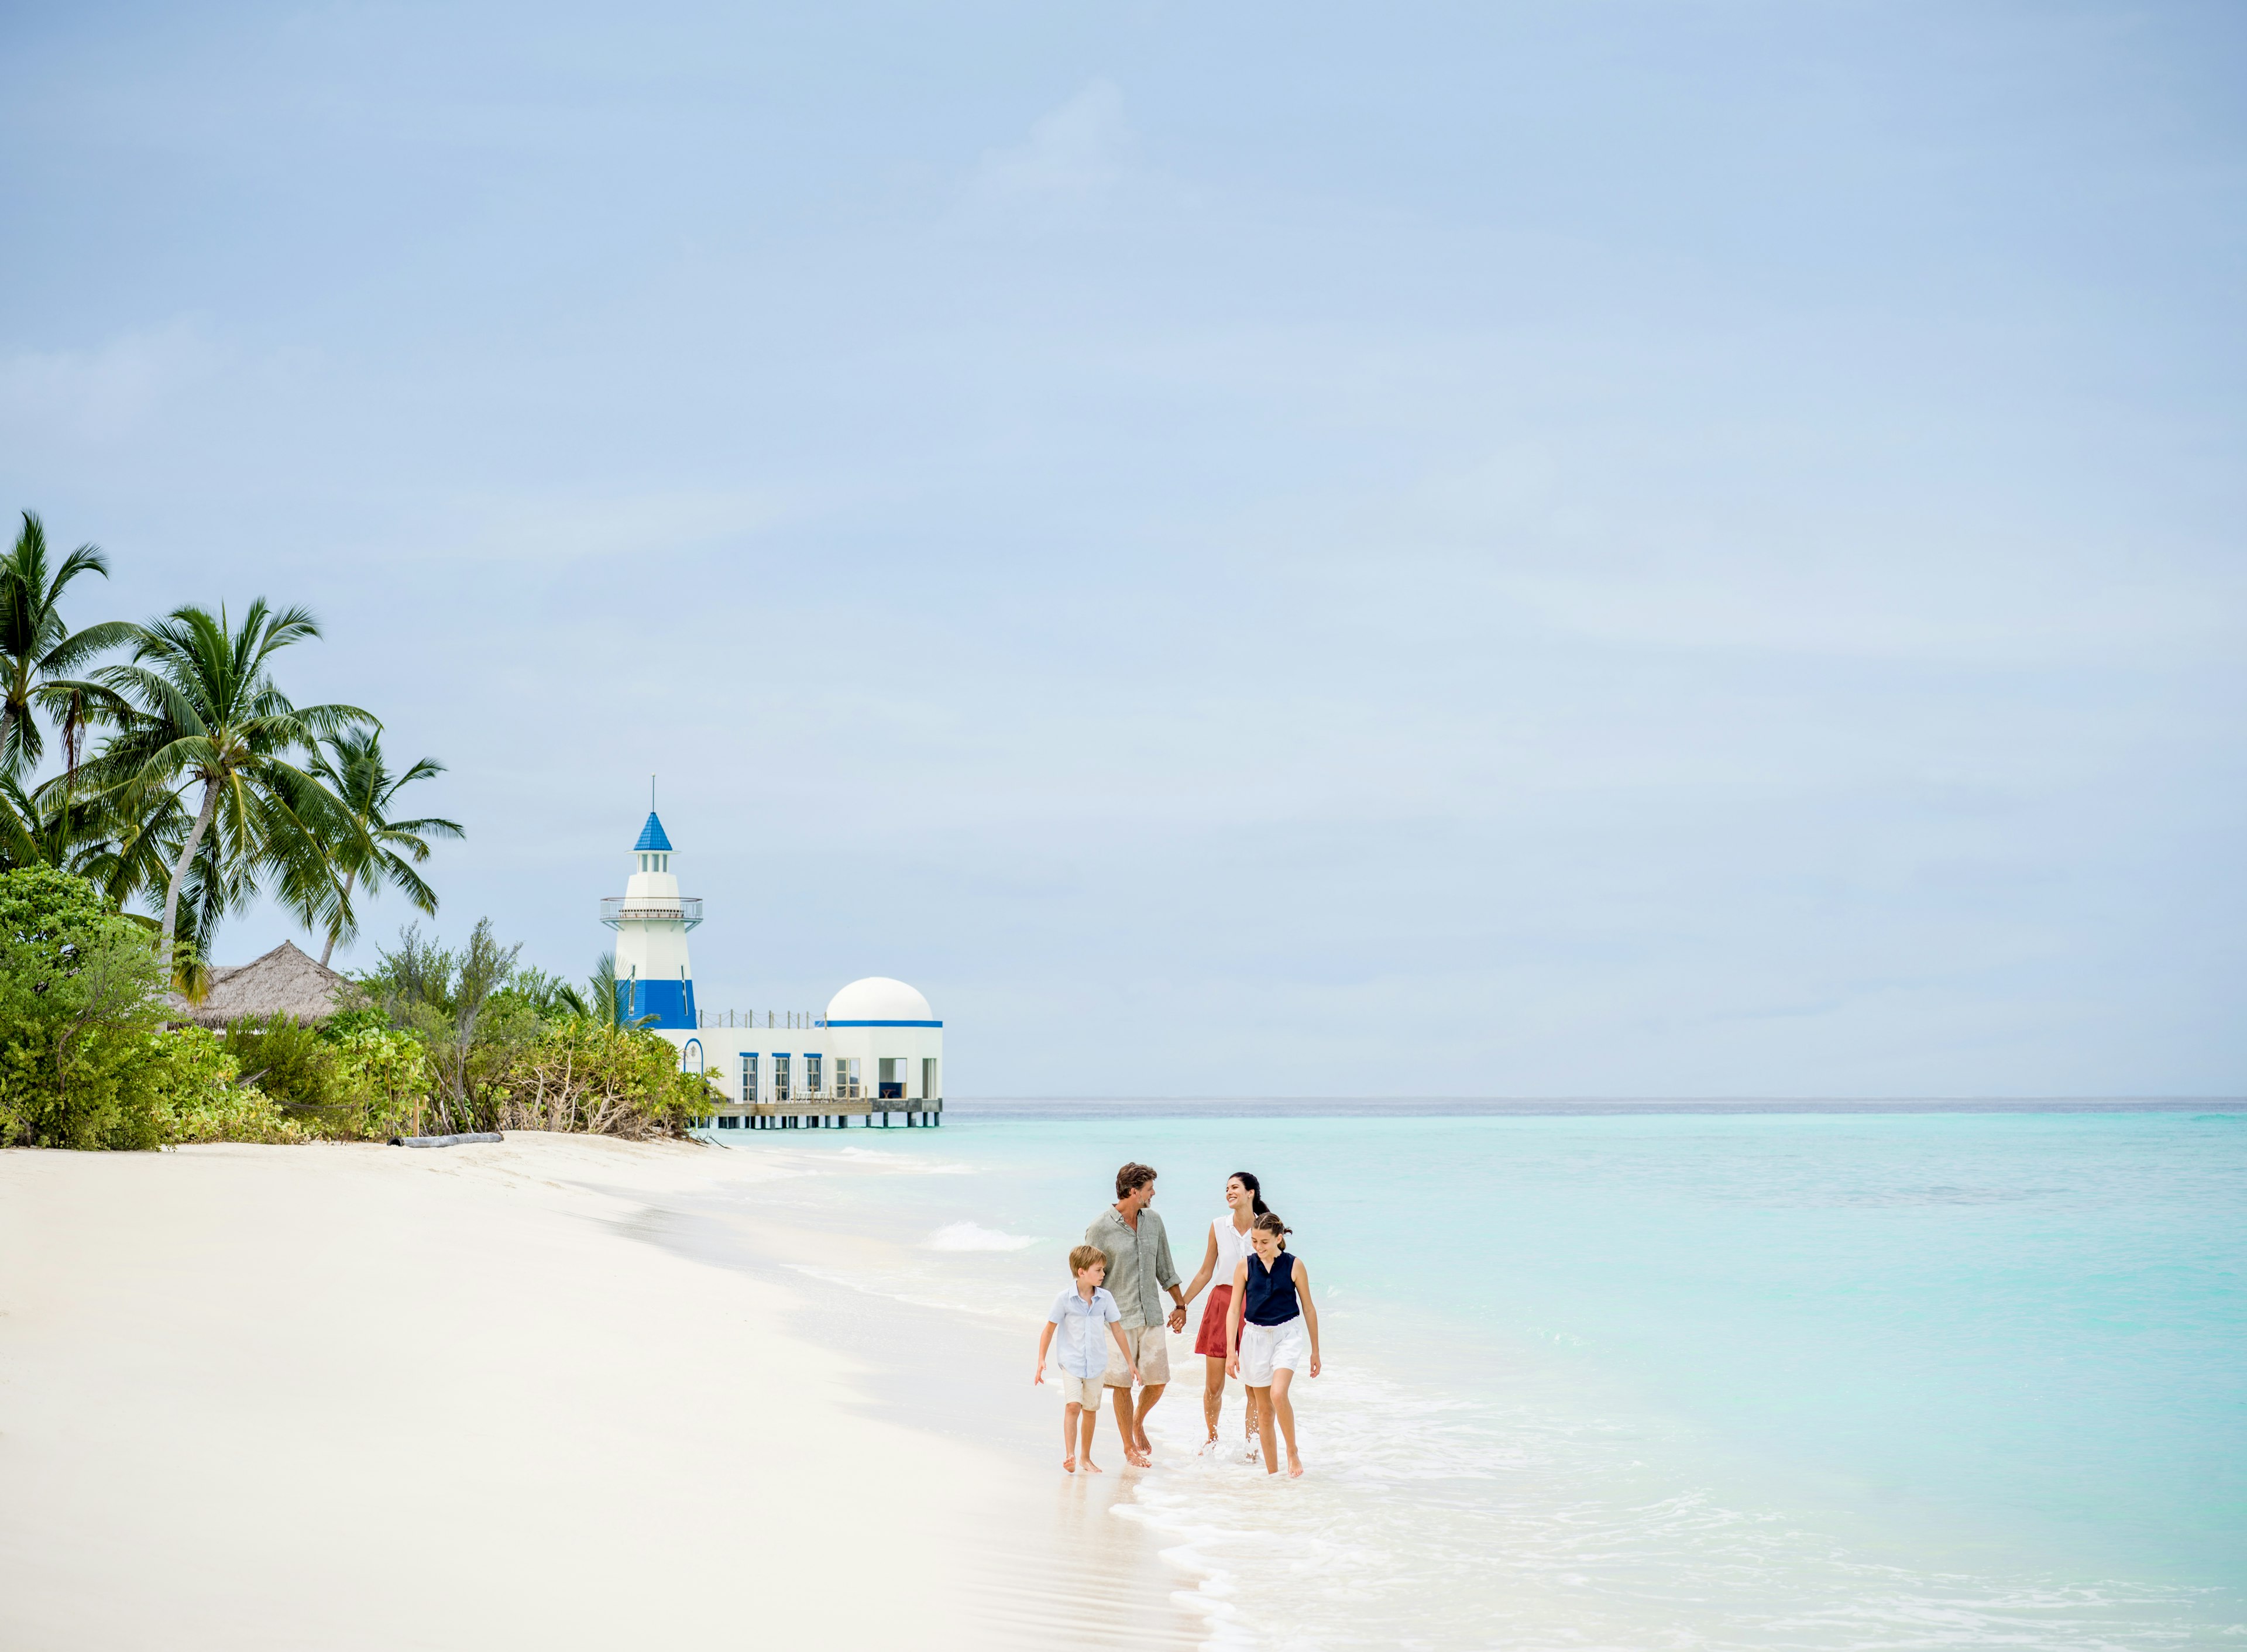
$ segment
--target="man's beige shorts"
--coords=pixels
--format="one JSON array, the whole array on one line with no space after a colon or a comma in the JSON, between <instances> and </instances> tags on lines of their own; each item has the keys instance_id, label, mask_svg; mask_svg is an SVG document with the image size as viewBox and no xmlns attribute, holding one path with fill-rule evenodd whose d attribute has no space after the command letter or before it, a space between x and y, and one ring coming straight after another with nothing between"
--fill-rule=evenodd
<instances>
[{"instance_id":1,"label":"man's beige shorts","mask_svg":"<svg viewBox=\"0 0 2247 1652\"><path fill-rule=\"evenodd\" d=\"M1164 1324L1158 1323L1137 1329L1121 1327L1123 1335L1132 1348L1139 1368L1140 1380L1144 1383L1160 1385L1170 1382L1167 1332ZM1108 1387L1129 1389L1132 1379L1123 1355L1111 1341L1103 1382Z\"/></svg>"}]
</instances>

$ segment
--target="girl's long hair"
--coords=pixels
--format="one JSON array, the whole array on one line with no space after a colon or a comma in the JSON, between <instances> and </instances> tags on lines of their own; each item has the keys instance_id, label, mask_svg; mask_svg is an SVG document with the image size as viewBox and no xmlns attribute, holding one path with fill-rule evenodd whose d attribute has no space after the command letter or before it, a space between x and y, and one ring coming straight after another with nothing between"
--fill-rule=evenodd
<instances>
[{"instance_id":1,"label":"girl's long hair","mask_svg":"<svg viewBox=\"0 0 2247 1652\"><path fill-rule=\"evenodd\" d=\"M1234 1172L1230 1179L1238 1179L1252 1197L1252 1215L1260 1217L1269 1213L1269 1208L1261 1198L1260 1180L1252 1173L1242 1171Z\"/></svg>"}]
</instances>

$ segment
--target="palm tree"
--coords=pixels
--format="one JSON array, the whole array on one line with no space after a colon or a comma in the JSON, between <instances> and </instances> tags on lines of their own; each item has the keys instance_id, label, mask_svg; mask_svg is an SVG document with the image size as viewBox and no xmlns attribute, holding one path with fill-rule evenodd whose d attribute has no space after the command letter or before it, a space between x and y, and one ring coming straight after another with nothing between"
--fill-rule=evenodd
<instances>
[{"instance_id":1,"label":"palm tree","mask_svg":"<svg viewBox=\"0 0 2247 1652\"><path fill-rule=\"evenodd\" d=\"M627 1017L619 1000L613 952L604 952L598 958L592 975L589 979L585 996L590 1001L584 1012L600 1023L626 1030L637 1030L659 1019L653 1013Z\"/></svg>"},{"instance_id":2,"label":"palm tree","mask_svg":"<svg viewBox=\"0 0 2247 1652\"><path fill-rule=\"evenodd\" d=\"M379 724L369 713L345 704L296 707L272 680L270 661L280 649L320 634L316 620L302 607L273 612L261 597L231 630L226 612L184 605L153 625L132 626L132 660L99 673L112 702L103 713L118 731L88 767L122 818L162 816L167 795L185 804L187 792L200 785L199 808L179 840L162 831L166 882L158 945L169 959L177 931L181 891L215 825L197 930L206 944L219 911L252 889L256 871L274 872L285 904L308 921L348 922L347 898L329 870L332 860L365 853L365 836L345 803L290 757L353 724Z\"/></svg>"},{"instance_id":3,"label":"palm tree","mask_svg":"<svg viewBox=\"0 0 2247 1652\"><path fill-rule=\"evenodd\" d=\"M0 870L38 864L97 878L114 853L113 826L99 804L67 773L54 776L43 785L28 788L20 775L0 772Z\"/></svg>"},{"instance_id":4,"label":"palm tree","mask_svg":"<svg viewBox=\"0 0 2247 1652\"><path fill-rule=\"evenodd\" d=\"M66 587L83 572L108 576L107 561L96 545L84 544L70 553L51 573L44 527L37 514L26 511L13 546L0 562L0 775L22 775L35 768L45 749L36 712L44 710L58 718L67 761L75 767L79 735L90 709L102 699L99 687L65 675L100 652L132 640L135 628L126 622L107 622L71 633L59 615L59 602Z\"/></svg>"},{"instance_id":5,"label":"palm tree","mask_svg":"<svg viewBox=\"0 0 2247 1652\"><path fill-rule=\"evenodd\" d=\"M420 911L434 917L438 907L436 895L409 865L426 863L431 852L424 835L461 839L465 834L457 822L434 817L393 821L388 816L396 796L407 784L444 773L444 765L426 756L394 776L388 771L376 729L350 727L331 735L307 765L308 771L339 799L359 827L355 836L330 850L332 864L343 872L341 920L330 925L320 962L324 967L348 925L348 902L355 883L371 896L394 884Z\"/></svg>"}]
</instances>

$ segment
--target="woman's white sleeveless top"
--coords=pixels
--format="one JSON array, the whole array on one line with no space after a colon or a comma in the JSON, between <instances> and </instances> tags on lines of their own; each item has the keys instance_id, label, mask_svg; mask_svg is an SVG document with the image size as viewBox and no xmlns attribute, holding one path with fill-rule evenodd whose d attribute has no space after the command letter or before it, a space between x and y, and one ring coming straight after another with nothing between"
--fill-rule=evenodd
<instances>
[{"instance_id":1,"label":"woman's white sleeveless top","mask_svg":"<svg viewBox=\"0 0 2247 1652\"><path fill-rule=\"evenodd\" d=\"M1229 1211L1212 1222L1212 1230L1217 1247L1218 1268L1213 1279L1213 1283L1231 1285L1235 1267L1253 1252L1249 1235L1240 1233L1235 1230L1232 1215Z\"/></svg>"}]
</instances>

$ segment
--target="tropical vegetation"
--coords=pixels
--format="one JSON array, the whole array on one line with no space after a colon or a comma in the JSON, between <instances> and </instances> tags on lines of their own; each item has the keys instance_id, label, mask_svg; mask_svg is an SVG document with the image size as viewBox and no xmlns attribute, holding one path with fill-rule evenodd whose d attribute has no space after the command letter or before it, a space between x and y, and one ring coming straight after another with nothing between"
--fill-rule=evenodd
<instances>
[{"instance_id":1,"label":"tropical vegetation","mask_svg":"<svg viewBox=\"0 0 2247 1652\"><path fill-rule=\"evenodd\" d=\"M359 905L393 892L420 914L434 916L439 898L422 874L434 840L462 836L458 822L413 813L401 795L444 771L433 757L393 766L375 713L349 703L297 704L283 685L290 652L322 635L311 613L255 598L240 611L186 604L145 623L109 620L72 630L62 611L76 581L110 571L97 545L52 556L39 517L28 512L0 564L0 1145L141 1149L198 1141L353 1139L507 1128L599 1131L635 1137L682 1133L711 1100L703 1079L681 1074L673 1047L618 1015L611 959L582 988L532 966L481 921L456 952L409 925L356 980L356 1000L314 1027L283 1014L213 1030L180 1021L208 986L212 943L224 921L262 897L322 941L321 964L359 935Z\"/></svg>"}]
</instances>

